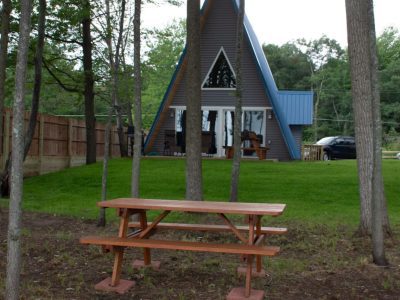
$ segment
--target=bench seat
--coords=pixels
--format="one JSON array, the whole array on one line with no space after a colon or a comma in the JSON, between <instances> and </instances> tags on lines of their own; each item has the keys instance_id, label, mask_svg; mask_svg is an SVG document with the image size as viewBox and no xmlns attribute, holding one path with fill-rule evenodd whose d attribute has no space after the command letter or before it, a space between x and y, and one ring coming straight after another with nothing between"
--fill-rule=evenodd
<instances>
[{"instance_id":1,"label":"bench seat","mask_svg":"<svg viewBox=\"0 0 400 300\"><path fill-rule=\"evenodd\" d=\"M260 160L265 160L266 158L267 151L271 148L267 147L241 147L241 150L246 151L255 151L256 153L256 154ZM229 159L233 158L233 146L224 146L226 158Z\"/></svg>"},{"instance_id":2,"label":"bench seat","mask_svg":"<svg viewBox=\"0 0 400 300\"><path fill-rule=\"evenodd\" d=\"M159 240L151 239L143 239L127 238L111 237L91 236L88 236L80 238L80 244L88 244L105 246L124 247L136 247L141 248L164 249L204 252L223 253L236 254L251 255L274 256L280 252L280 247L270 246L260 246L240 244L211 244L198 242L180 241Z\"/></svg>"},{"instance_id":3,"label":"bench seat","mask_svg":"<svg viewBox=\"0 0 400 300\"><path fill-rule=\"evenodd\" d=\"M163 229L182 230L197 231L220 232L228 232L232 229L227 225L198 224L192 224L170 223L159 223L156 229ZM274 235L279 235L287 233L287 228L269 227L261 227L261 234ZM249 228L248 226L236 226L237 230L244 232L248 232ZM140 222L130 222L129 225L130 228L140 228ZM152 222L148 222L148 226L151 226Z\"/></svg>"}]
</instances>

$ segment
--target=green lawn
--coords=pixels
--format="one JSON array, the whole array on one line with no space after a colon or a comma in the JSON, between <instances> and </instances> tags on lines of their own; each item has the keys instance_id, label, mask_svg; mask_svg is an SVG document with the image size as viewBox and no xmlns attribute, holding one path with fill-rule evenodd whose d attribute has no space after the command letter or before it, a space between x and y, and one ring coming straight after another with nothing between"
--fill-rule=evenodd
<instances>
[{"instance_id":1,"label":"green lawn","mask_svg":"<svg viewBox=\"0 0 400 300\"><path fill-rule=\"evenodd\" d=\"M278 218L280 223L286 219L318 223L333 224L344 223L355 226L358 222L359 206L356 166L354 159L345 161L319 162L293 162L281 163L250 161L243 161L241 165L240 189L240 201L287 203L287 209L282 218ZM100 200L102 164L98 163L93 165L73 168L59 172L26 179L24 186L24 209L28 211L40 211L86 218L96 218L98 210L95 203ZM141 198L183 199L185 194L185 161L181 159L146 158L142 161ZM212 201L227 200L229 196L231 160L203 160L204 198ZM400 161L386 160L383 166L386 193L391 221L397 224L400 220ZM131 159L116 159L111 161L109 169L109 178L108 199L130 195Z\"/></svg>"}]
</instances>

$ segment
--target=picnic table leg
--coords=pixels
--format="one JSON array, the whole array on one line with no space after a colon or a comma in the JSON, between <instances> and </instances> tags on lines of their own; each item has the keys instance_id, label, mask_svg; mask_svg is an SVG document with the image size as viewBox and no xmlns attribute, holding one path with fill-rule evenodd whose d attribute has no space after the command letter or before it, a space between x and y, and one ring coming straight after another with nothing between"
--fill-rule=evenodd
<instances>
[{"instance_id":1,"label":"picnic table leg","mask_svg":"<svg viewBox=\"0 0 400 300\"><path fill-rule=\"evenodd\" d=\"M133 263L133 268L136 269L140 269L146 267L151 267L157 271L160 267L160 261L152 261L151 258L151 253L149 248L145 248L143 249L144 253L144 257L143 260L135 260ZM140 212L140 226L143 232L148 226L147 219L147 214L145 210L144 210Z\"/></svg>"},{"instance_id":2,"label":"picnic table leg","mask_svg":"<svg viewBox=\"0 0 400 300\"><path fill-rule=\"evenodd\" d=\"M252 269L253 255L248 255L247 260L247 267L246 278L245 293L245 297L249 297L251 292L251 281ZM249 237L248 244L251 245L254 243L254 218L253 216L249 216Z\"/></svg>"},{"instance_id":3,"label":"picnic table leg","mask_svg":"<svg viewBox=\"0 0 400 300\"><path fill-rule=\"evenodd\" d=\"M249 299L256 300L260 300L264 299L265 292L262 290L255 290L251 288L251 282L253 270L252 264L253 264L254 255L247 255L246 277L245 286L244 288L235 288L231 290L227 297L227 300L244 300ZM249 228L248 245L255 245L255 235L256 231L255 227L258 220L257 216L250 215L248 219Z\"/></svg>"},{"instance_id":4,"label":"picnic table leg","mask_svg":"<svg viewBox=\"0 0 400 300\"><path fill-rule=\"evenodd\" d=\"M114 247L115 255L113 271L111 279L111 284L109 284L113 287L117 287L120 282L120 276L122 268L122 264L124 252L124 249L121 247L115 248Z\"/></svg>"},{"instance_id":5,"label":"picnic table leg","mask_svg":"<svg viewBox=\"0 0 400 300\"><path fill-rule=\"evenodd\" d=\"M122 265L124 253L124 247L113 247L114 253L114 261L113 272L111 278L107 278L96 285L95 288L96 290L109 291L113 291L118 293L123 294L130 288L135 285L134 281L120 279L122 269ZM118 237L126 237L128 228L129 218L132 212L127 209L119 210L119 216L121 217L118 235Z\"/></svg>"},{"instance_id":6,"label":"picnic table leg","mask_svg":"<svg viewBox=\"0 0 400 300\"><path fill-rule=\"evenodd\" d=\"M151 256L150 249L148 248L144 248L144 264L145 266L149 266L151 263ZM144 211L140 213L140 222L142 230L145 230L147 227L147 216L146 211Z\"/></svg>"},{"instance_id":7,"label":"picnic table leg","mask_svg":"<svg viewBox=\"0 0 400 300\"><path fill-rule=\"evenodd\" d=\"M114 249L115 253L114 264L113 273L111 279L111 286L115 287L116 286L120 283L120 276L122 268L122 264L124 252L124 248L123 247L119 247ZM129 222L129 218L130 214L128 209L124 209L124 210L119 212L121 218L120 223L118 235L118 237L126 237Z\"/></svg>"},{"instance_id":8,"label":"picnic table leg","mask_svg":"<svg viewBox=\"0 0 400 300\"><path fill-rule=\"evenodd\" d=\"M261 235L261 218L262 217L258 216L256 218L256 236L258 239ZM262 257L261 255L257 255L256 258L256 269L257 273L260 273L262 270Z\"/></svg>"}]
</instances>

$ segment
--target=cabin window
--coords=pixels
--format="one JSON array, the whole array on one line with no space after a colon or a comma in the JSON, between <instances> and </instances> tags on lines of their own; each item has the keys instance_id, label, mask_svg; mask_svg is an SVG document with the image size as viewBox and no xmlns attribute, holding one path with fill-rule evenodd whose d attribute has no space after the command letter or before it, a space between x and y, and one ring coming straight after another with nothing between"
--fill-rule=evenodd
<instances>
[{"instance_id":1,"label":"cabin window","mask_svg":"<svg viewBox=\"0 0 400 300\"><path fill-rule=\"evenodd\" d=\"M236 89L236 81L235 74L227 57L225 52L222 47L218 54L216 59L207 75L203 84L203 89Z\"/></svg>"}]
</instances>

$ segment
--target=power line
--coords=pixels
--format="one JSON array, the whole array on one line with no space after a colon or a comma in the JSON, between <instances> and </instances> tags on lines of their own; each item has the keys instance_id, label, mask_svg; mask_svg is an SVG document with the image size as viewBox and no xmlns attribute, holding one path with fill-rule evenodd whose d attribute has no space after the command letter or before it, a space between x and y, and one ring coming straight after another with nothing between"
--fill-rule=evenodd
<instances>
[{"instance_id":1,"label":"power line","mask_svg":"<svg viewBox=\"0 0 400 300\"><path fill-rule=\"evenodd\" d=\"M339 122L343 122L354 123L354 121L353 120L337 119L318 118L314 118L314 120L323 121ZM399 122L383 121L382 124L387 124L400 125L400 123Z\"/></svg>"}]
</instances>

